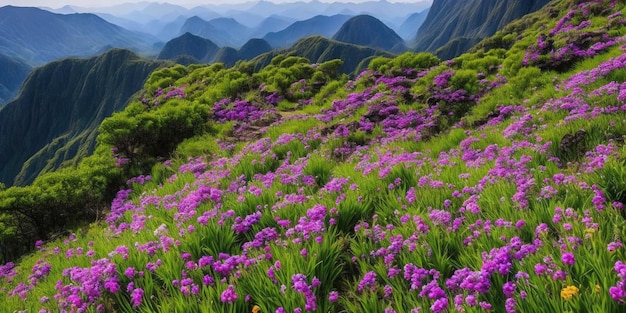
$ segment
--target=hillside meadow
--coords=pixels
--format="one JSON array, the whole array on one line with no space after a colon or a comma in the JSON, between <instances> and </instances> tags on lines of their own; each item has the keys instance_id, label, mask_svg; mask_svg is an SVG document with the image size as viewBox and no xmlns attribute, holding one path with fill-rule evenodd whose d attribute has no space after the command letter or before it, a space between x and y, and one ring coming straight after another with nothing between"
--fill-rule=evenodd
<instances>
[{"instance_id":1,"label":"hillside meadow","mask_svg":"<svg viewBox=\"0 0 626 313\"><path fill-rule=\"evenodd\" d=\"M340 59L318 64L297 56L279 55L257 72L251 62L239 62L229 69L221 64L177 66L156 70L129 106L101 123L96 152L77 165L39 176L31 186L6 188L0 192L1 220L0 311L57 312L621 312L626 310L626 214L623 207L626 202L626 21L623 1L554 1L480 44L482 48L445 62L428 53L406 53L393 58L375 57L364 71L353 77L340 73Z\"/></svg>"}]
</instances>

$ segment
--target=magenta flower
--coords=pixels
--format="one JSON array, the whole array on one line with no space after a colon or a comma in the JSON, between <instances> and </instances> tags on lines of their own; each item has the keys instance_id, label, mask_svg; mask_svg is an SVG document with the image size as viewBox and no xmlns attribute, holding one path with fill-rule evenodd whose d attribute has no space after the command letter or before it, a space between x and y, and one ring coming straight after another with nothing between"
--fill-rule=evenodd
<instances>
[{"instance_id":1,"label":"magenta flower","mask_svg":"<svg viewBox=\"0 0 626 313\"><path fill-rule=\"evenodd\" d=\"M144 294L144 293L143 289L139 288L135 288L137 289L134 289L131 295L131 299L132 305L136 307L140 305L141 303L142 298Z\"/></svg>"},{"instance_id":2,"label":"magenta flower","mask_svg":"<svg viewBox=\"0 0 626 313\"><path fill-rule=\"evenodd\" d=\"M331 303L333 303L337 301L339 297L339 293L336 291L331 291L329 294L329 298L328 298Z\"/></svg>"},{"instance_id":3,"label":"magenta flower","mask_svg":"<svg viewBox=\"0 0 626 313\"><path fill-rule=\"evenodd\" d=\"M569 252L565 252L562 256L562 262L566 264L571 266L574 265L575 261L575 257L574 257L573 253Z\"/></svg>"},{"instance_id":4,"label":"magenta flower","mask_svg":"<svg viewBox=\"0 0 626 313\"><path fill-rule=\"evenodd\" d=\"M234 287L233 285L229 285L227 289L221 294L221 301L225 303L232 303L237 300L237 294L234 289Z\"/></svg>"}]
</instances>

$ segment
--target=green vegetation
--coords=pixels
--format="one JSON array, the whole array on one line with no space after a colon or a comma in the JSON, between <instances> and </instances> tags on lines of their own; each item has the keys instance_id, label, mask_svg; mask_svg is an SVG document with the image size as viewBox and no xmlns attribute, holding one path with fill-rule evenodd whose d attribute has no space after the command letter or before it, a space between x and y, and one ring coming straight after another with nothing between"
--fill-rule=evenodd
<instances>
[{"instance_id":1,"label":"green vegetation","mask_svg":"<svg viewBox=\"0 0 626 313\"><path fill-rule=\"evenodd\" d=\"M240 62L229 68L220 64L177 66L155 70L146 82L140 98L101 123L96 152L75 167L42 175L29 187L0 188L0 231L5 261L17 260L0 267L0 301L10 310L137 312L191 311L198 312L513 312L622 312L626 298L625 195L626 161L626 56L622 36L626 35L625 4L611 1L559 1L530 17L528 29L518 29L522 38L507 49L478 50L443 63L428 53L372 58L368 68L354 77L340 74L341 61L316 62L302 57L278 55L257 71L253 62ZM606 40L593 43L577 40L601 30L608 33ZM111 202L106 217L95 218L101 213L93 203ZM556 54L545 48L550 39L574 38L571 43L553 42ZM19 258L21 247L37 247L37 251ZM49 236L70 227L69 235ZM548 20L554 6L563 9Z\"/></svg>"}]
</instances>

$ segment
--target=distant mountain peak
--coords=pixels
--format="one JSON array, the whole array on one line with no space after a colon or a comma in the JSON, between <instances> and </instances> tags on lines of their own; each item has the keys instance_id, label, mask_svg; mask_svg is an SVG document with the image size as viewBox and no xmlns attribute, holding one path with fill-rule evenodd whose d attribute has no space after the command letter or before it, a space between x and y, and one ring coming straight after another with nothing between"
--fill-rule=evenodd
<instances>
[{"instance_id":1,"label":"distant mountain peak","mask_svg":"<svg viewBox=\"0 0 626 313\"><path fill-rule=\"evenodd\" d=\"M210 40L187 32L184 33L184 34L167 42L166 44L159 54L158 59L162 59L175 60L177 57L186 55L194 58L198 62L211 62L220 48Z\"/></svg>"},{"instance_id":2,"label":"distant mountain peak","mask_svg":"<svg viewBox=\"0 0 626 313\"><path fill-rule=\"evenodd\" d=\"M406 50L403 39L381 21L370 15L359 15L353 17L346 21L334 36L333 39L338 41L360 45L391 51L398 52Z\"/></svg>"},{"instance_id":3,"label":"distant mountain peak","mask_svg":"<svg viewBox=\"0 0 626 313\"><path fill-rule=\"evenodd\" d=\"M69 56L93 56L106 46L129 48L142 51L150 51L153 43L148 36L132 32L104 20L95 14L87 13L58 14L32 7L5 6L0 9L0 53L10 56L19 56L31 64L38 65L48 62L52 60Z\"/></svg>"}]
</instances>

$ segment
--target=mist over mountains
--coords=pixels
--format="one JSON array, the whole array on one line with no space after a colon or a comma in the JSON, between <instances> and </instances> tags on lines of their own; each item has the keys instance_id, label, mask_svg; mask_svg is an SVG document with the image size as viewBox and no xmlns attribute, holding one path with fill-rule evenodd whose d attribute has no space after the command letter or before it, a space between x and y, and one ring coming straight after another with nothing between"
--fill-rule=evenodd
<instances>
[{"instance_id":1,"label":"mist over mountains","mask_svg":"<svg viewBox=\"0 0 626 313\"><path fill-rule=\"evenodd\" d=\"M151 50L155 40L144 34L137 33L107 22L96 15L88 13L62 15L35 8L6 6L0 8L0 53L12 57L18 57L34 65L40 65L56 59L72 56L88 56L101 53L104 48L109 47L127 48L142 52Z\"/></svg>"},{"instance_id":2,"label":"mist over mountains","mask_svg":"<svg viewBox=\"0 0 626 313\"><path fill-rule=\"evenodd\" d=\"M420 2L410 3L379 1L371 1L360 3L342 2L298 1L278 4L270 1L252 1L244 3L213 5L209 4L188 8L167 3L158 3L144 2L97 8L90 8L74 6L68 6L58 9L47 9L54 12L66 14L87 12L97 14L111 22L132 30L137 30L156 35L158 26L155 22L168 23L182 16L187 18L197 16L205 20L209 20L221 17L233 18L247 27L255 27L271 16L285 17L294 20L303 20L311 18L317 15L333 15L340 14L351 15L368 14L376 17L386 23L400 25L411 13L419 12L431 6L432 1L426 0ZM157 25L157 27L145 27L146 25Z\"/></svg>"}]
</instances>

